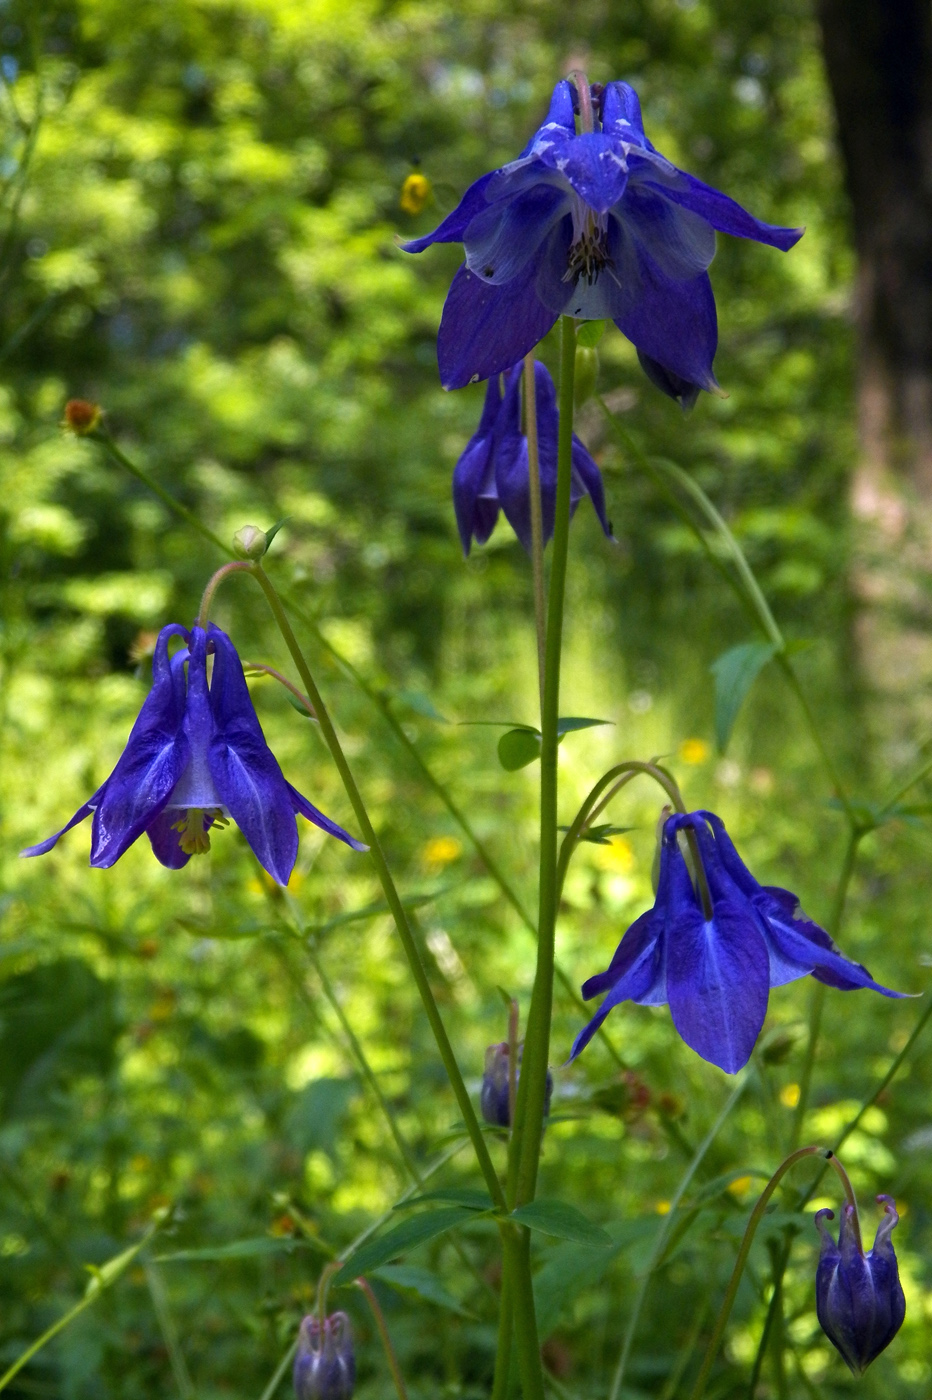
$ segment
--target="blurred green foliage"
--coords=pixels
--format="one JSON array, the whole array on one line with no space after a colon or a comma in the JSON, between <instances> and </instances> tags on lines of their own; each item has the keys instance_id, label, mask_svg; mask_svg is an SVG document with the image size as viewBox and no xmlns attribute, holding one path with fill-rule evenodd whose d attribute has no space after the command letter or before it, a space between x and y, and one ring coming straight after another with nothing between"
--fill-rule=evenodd
<instances>
[{"instance_id":1,"label":"blurred green foliage","mask_svg":"<svg viewBox=\"0 0 932 1400\"><path fill-rule=\"evenodd\" d=\"M718 375L731 396L683 417L642 378L631 349L613 329L600 342L599 388L640 447L686 466L730 520L788 636L816 642L797 661L827 741L859 797L877 796L917 755L913 735L880 735L854 665L845 498L851 458L851 251L813 18L804 0L521 0L513 6L432 0L1 0L0 355L2 854L0 957L0 1369L81 1294L84 1268L124 1249L160 1204L177 1205L154 1270L135 1267L9 1387L16 1397L260 1396L291 1341L324 1261L391 1207L412 1183L314 965L316 956L422 1169L456 1136L455 1111L368 864L306 826L290 893L272 889L232 827L182 873L163 871L142 842L111 872L88 871L84 827L43 860L19 864L16 850L57 828L109 772L145 693L152 631L193 615L206 577L223 559L92 445L59 429L66 398L99 400L120 446L221 535L287 518L269 568L376 689L532 906L536 765L506 774L496 760L497 730L453 721L535 722L535 659L528 564L505 525L464 564L449 505L449 473L477 419L482 389L441 393L433 341L457 248L407 259L394 240L430 228L473 178L514 155L538 122L553 82L582 57L594 81L623 76L639 87L652 140L669 156L774 222L808 225L790 256L723 238L712 271L723 326ZM615 726L570 734L562 746L563 820L610 762L668 753L691 803L722 811L759 876L797 888L814 917L827 918L841 856L843 827L792 695L771 666L757 680L724 758L714 751L713 660L754 636L741 608L663 496L611 439L591 402L579 428L602 463L618 545L605 542L587 505L573 525L563 713L611 718ZM623 1070L599 1043L557 1079L540 1187L608 1229L610 1251L534 1235L547 1364L559 1396L604 1396L656 1233L692 1152L727 1099L729 1083L676 1040L667 1012L627 1006L608 1023ZM469 1082L477 1086L486 1045L505 1035L500 985L527 1001L533 962L530 936L378 710L305 628L307 645L418 927L431 976ZM673 1400L680 1350L710 1326L709 1297L724 1287L758 1176L772 1170L790 1142L810 987L779 989L747 1089L698 1170L645 1303L624 1393ZM494 1343L494 1230L478 1220L376 1279L413 1397L487 1394ZM897 1239L910 1306L904 1333L860 1385L866 1398L929 1394L931 1073L923 1046L851 1138L844 1155L863 1199L888 1190L907 1211ZM926 986L928 829L921 814L889 824L864 841L842 943L889 986ZM657 796L636 785L610 813L631 831L580 849L567 884L558 953L574 984L605 965L624 927L649 901ZM805 1139L832 1140L872 1090L919 1015L915 1005L830 992ZM847 1395L852 1382L818 1330L812 1307L815 1234L804 1218L785 1292L784 1368L765 1358L759 1395ZM287 776L340 821L350 814L320 741L269 680L254 682L255 703ZM785 1212L755 1248L715 1396L744 1397L767 1306L770 1238L785 1239ZM257 590L239 578L222 592L216 614L247 658L291 669ZM351 1289L333 1295L357 1323L361 1400L389 1393L373 1325ZM567 1053L581 1013L561 992L554 1027L554 1065ZM399 204L409 174L426 175L431 197L416 215ZM464 1150L434 1180L451 1188L478 1184Z\"/></svg>"}]
</instances>

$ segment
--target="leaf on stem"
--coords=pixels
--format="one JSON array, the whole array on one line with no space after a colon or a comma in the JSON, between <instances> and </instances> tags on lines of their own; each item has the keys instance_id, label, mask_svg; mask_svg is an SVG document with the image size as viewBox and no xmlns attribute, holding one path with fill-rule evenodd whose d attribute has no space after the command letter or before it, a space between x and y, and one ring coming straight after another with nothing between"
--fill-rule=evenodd
<instances>
[{"instance_id":1,"label":"leaf on stem","mask_svg":"<svg viewBox=\"0 0 932 1400\"><path fill-rule=\"evenodd\" d=\"M369 1272L369 1278L386 1283L403 1294L411 1295L464 1317L474 1317L446 1289L436 1275L427 1269L408 1265L387 1265Z\"/></svg>"},{"instance_id":2,"label":"leaf on stem","mask_svg":"<svg viewBox=\"0 0 932 1400\"><path fill-rule=\"evenodd\" d=\"M517 728L508 731L499 739L497 749L500 764L507 771L512 772L527 766L539 758L541 751L541 736L537 731L521 728Z\"/></svg>"},{"instance_id":3,"label":"leaf on stem","mask_svg":"<svg viewBox=\"0 0 932 1400\"><path fill-rule=\"evenodd\" d=\"M716 738L719 749L724 752L741 707L758 675L778 650L772 642L748 642L732 647L718 658L710 667L715 679L715 720Z\"/></svg>"},{"instance_id":4,"label":"leaf on stem","mask_svg":"<svg viewBox=\"0 0 932 1400\"><path fill-rule=\"evenodd\" d=\"M528 1228L556 1237L592 1247L599 1246L608 1248L612 1243L611 1238L605 1230L589 1221L578 1209L568 1203L552 1199L537 1199L512 1212L510 1218Z\"/></svg>"},{"instance_id":5,"label":"leaf on stem","mask_svg":"<svg viewBox=\"0 0 932 1400\"><path fill-rule=\"evenodd\" d=\"M473 1211L489 1211L493 1209L493 1203L487 1192L478 1189L449 1187L442 1188L412 1197L397 1204L393 1209L402 1210L418 1204L432 1202L454 1205Z\"/></svg>"},{"instance_id":6,"label":"leaf on stem","mask_svg":"<svg viewBox=\"0 0 932 1400\"><path fill-rule=\"evenodd\" d=\"M332 1281L333 1287L352 1282L357 1277L387 1263L410 1250L463 1224L476 1218L474 1211L461 1206L457 1206L421 1213L361 1247L343 1265Z\"/></svg>"}]
</instances>

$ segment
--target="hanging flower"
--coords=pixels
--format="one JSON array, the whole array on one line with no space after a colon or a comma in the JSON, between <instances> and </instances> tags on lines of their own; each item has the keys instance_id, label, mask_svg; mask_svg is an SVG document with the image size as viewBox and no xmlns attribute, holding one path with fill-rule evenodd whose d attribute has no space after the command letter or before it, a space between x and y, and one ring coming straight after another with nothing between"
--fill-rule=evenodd
<instances>
[{"instance_id":1,"label":"hanging flower","mask_svg":"<svg viewBox=\"0 0 932 1400\"><path fill-rule=\"evenodd\" d=\"M770 989L808 975L843 991L867 987L891 998L902 995L878 985L863 966L847 959L825 931L801 914L796 896L783 888L759 885L743 863L718 816L699 811L667 818L662 831L656 904L628 928L607 970L587 980L581 991L585 999L607 992L596 1014L575 1040L570 1058L576 1058L615 1006L628 1000L644 1005L669 1004L675 1028L684 1041L703 1058L732 1074L748 1061L765 1019ZM693 849L687 843L687 832L693 836Z\"/></svg>"},{"instance_id":2,"label":"hanging flower","mask_svg":"<svg viewBox=\"0 0 932 1400\"><path fill-rule=\"evenodd\" d=\"M480 424L457 463L453 478L454 507L464 553L468 555L473 540L483 545L492 534L501 508L528 554L531 550L531 517L528 439L521 426L522 364L515 365L506 372L504 395L497 374L489 379ZM544 544L552 537L555 517L559 420L554 383L546 367L535 360L535 393L537 414L540 484ZM611 538L611 526L606 515L603 483L599 468L579 438L573 434L571 513L585 496L589 496L605 534Z\"/></svg>"},{"instance_id":3,"label":"hanging flower","mask_svg":"<svg viewBox=\"0 0 932 1400\"><path fill-rule=\"evenodd\" d=\"M510 1048L507 1041L487 1047L485 1057L484 1070L480 1093L480 1107L483 1118L488 1123L498 1127L507 1128L511 1126L511 1115L509 1091L509 1068ZM548 1067L543 1110L545 1119L549 1114L553 1088L553 1077ZM520 1079L520 1069L523 1052L523 1041L518 1047L518 1068L516 1074L516 1086Z\"/></svg>"},{"instance_id":4,"label":"hanging flower","mask_svg":"<svg viewBox=\"0 0 932 1400\"><path fill-rule=\"evenodd\" d=\"M92 813L91 866L109 869L145 831L160 862L171 868L184 867L192 855L209 851L211 826L236 822L267 872L283 886L288 883L298 852L296 812L358 851L368 849L323 814L287 782L261 731L237 653L228 635L211 623L207 629L170 624L161 630L154 652L152 685L117 765L105 782L56 834L22 852L24 856L39 856L51 850L63 834ZM181 636L187 644L169 658L168 643L171 637ZM208 650L214 657L211 681L207 679Z\"/></svg>"},{"instance_id":5,"label":"hanging flower","mask_svg":"<svg viewBox=\"0 0 932 1400\"><path fill-rule=\"evenodd\" d=\"M437 347L443 387L453 389L504 371L533 349L563 313L582 319L611 319L635 346L646 374L665 392L689 406L701 390L717 390L712 364L717 344L716 306L707 270L715 251L715 230L788 250L803 232L762 223L728 197L674 166L656 150L645 135L637 93L623 81L590 89L597 130L577 134L574 113L578 100L574 86L567 80L557 83L546 119L518 159L481 177L467 190L459 205L432 233L402 245L415 254L438 242L463 242L467 261L454 278L443 312Z\"/></svg>"},{"instance_id":6,"label":"hanging flower","mask_svg":"<svg viewBox=\"0 0 932 1400\"><path fill-rule=\"evenodd\" d=\"M847 1203L843 1208L838 1243L832 1238L824 1221L835 1218L830 1209L819 1210L814 1217L822 1238L821 1250L816 1279L817 1316L821 1327L855 1375L860 1375L890 1343L902 1325L905 1315L905 1298L899 1278L897 1262L890 1236L899 1219L893 1198L879 1195L877 1201L885 1205L884 1216L877 1230L873 1248L865 1253L853 1223L854 1207Z\"/></svg>"},{"instance_id":7,"label":"hanging flower","mask_svg":"<svg viewBox=\"0 0 932 1400\"><path fill-rule=\"evenodd\" d=\"M350 1321L346 1313L341 1311L326 1317L322 1328L318 1315L308 1315L301 1323L293 1373L294 1389L298 1400L351 1400L355 1383L355 1359Z\"/></svg>"}]
</instances>

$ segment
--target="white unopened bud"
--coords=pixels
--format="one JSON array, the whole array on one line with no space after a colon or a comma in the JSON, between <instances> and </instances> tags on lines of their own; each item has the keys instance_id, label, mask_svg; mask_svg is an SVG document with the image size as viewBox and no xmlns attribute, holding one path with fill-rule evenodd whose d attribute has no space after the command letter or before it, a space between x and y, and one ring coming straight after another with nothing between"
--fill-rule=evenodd
<instances>
[{"instance_id":1,"label":"white unopened bud","mask_svg":"<svg viewBox=\"0 0 932 1400\"><path fill-rule=\"evenodd\" d=\"M233 537L233 545L236 552L242 559L260 560L268 550L268 539L266 533L255 526L247 525L236 532Z\"/></svg>"}]
</instances>

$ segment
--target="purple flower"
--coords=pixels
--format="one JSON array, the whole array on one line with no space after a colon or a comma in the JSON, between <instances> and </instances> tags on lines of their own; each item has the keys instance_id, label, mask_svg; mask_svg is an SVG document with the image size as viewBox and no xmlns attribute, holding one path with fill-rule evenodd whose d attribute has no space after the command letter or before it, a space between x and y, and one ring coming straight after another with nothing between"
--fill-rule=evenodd
<instances>
[{"instance_id":1,"label":"purple flower","mask_svg":"<svg viewBox=\"0 0 932 1400\"><path fill-rule=\"evenodd\" d=\"M843 1208L837 1246L824 1221L835 1217L831 1210L824 1209L816 1212L815 1221L822 1237L820 1257L816 1277L816 1302L818 1321L855 1376L860 1375L887 1346L901 1327L905 1316L905 1299L899 1279L897 1262L890 1236L899 1219L893 1198L879 1195L878 1202L884 1204L885 1212L876 1234L873 1248L865 1254L853 1226L854 1207L847 1203Z\"/></svg>"},{"instance_id":2,"label":"purple flower","mask_svg":"<svg viewBox=\"0 0 932 1400\"><path fill-rule=\"evenodd\" d=\"M893 998L902 995L878 985L863 966L846 959L825 931L801 914L796 896L780 887L761 886L745 867L718 817L707 811L670 816L663 825L656 904L628 928L607 970L587 980L581 991L585 999L607 992L596 1014L574 1041L571 1060L582 1051L613 1007L628 999L642 1005L669 1004L675 1028L684 1041L703 1058L732 1074L748 1061L765 1018L770 989L808 975L843 991L867 987ZM699 857L695 879L686 860ZM687 843L687 832L693 836L693 851Z\"/></svg>"},{"instance_id":3,"label":"purple flower","mask_svg":"<svg viewBox=\"0 0 932 1400\"><path fill-rule=\"evenodd\" d=\"M489 378L480 424L457 463L453 478L453 501L464 554L469 554L473 538L480 545L489 540L501 508L528 554L531 550L531 518L527 435L521 428L522 363L507 370L503 395L498 373ZM544 364L535 361L535 390L538 431L538 448L544 544L552 537L555 517L559 419L554 382ZM578 437L573 435L571 509L572 513L585 495L589 495L605 534L611 538L611 526L606 515L603 484L599 468Z\"/></svg>"},{"instance_id":4,"label":"purple flower","mask_svg":"<svg viewBox=\"0 0 932 1400\"><path fill-rule=\"evenodd\" d=\"M480 1095L480 1107L484 1120L492 1125L504 1128L511 1127L511 1118L509 1096L509 1060L510 1050L507 1041L487 1047ZM549 1115L553 1086L553 1078L549 1068L547 1072L544 1105L544 1117ZM516 1083L520 1080L520 1067L523 1051L523 1042L518 1049L518 1068Z\"/></svg>"},{"instance_id":5,"label":"purple flower","mask_svg":"<svg viewBox=\"0 0 932 1400\"><path fill-rule=\"evenodd\" d=\"M59 832L22 852L25 857L47 853L68 830L93 812L91 866L109 869L145 831L159 862L174 869L185 866L191 855L208 851L210 826L235 821L265 869L283 886L288 882L298 853L297 812L358 851L367 849L319 811L286 781L266 741L254 710L239 657L229 637L215 625L187 629L174 623L161 630L154 653L152 686L113 773ZM181 636L187 644L169 658L168 643L172 636ZM211 682L207 678L207 651L214 655Z\"/></svg>"},{"instance_id":6,"label":"purple flower","mask_svg":"<svg viewBox=\"0 0 932 1400\"><path fill-rule=\"evenodd\" d=\"M297 1400L351 1400L355 1382L355 1361L350 1322L345 1312L336 1312L325 1319L322 1339L320 1320L317 1315L308 1315L301 1323L293 1373L294 1386Z\"/></svg>"},{"instance_id":7,"label":"purple flower","mask_svg":"<svg viewBox=\"0 0 932 1400\"><path fill-rule=\"evenodd\" d=\"M450 287L439 331L438 356L442 383L447 390L489 377L516 363L544 337L562 313L585 319L611 319L636 346L641 364L655 385L688 406L702 389L717 389L712 363L718 342L713 290L706 271L714 255L716 230L788 250L803 232L762 223L729 198L679 169L657 152L645 135L637 93L623 81L591 89L599 130L576 135L574 113L575 88L566 80L556 84L547 118L518 159L481 177L434 232L403 246L414 254L437 242L463 242L466 260Z\"/></svg>"}]
</instances>

